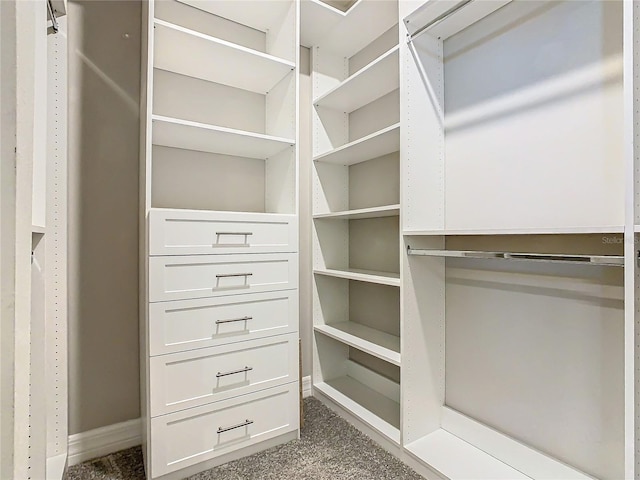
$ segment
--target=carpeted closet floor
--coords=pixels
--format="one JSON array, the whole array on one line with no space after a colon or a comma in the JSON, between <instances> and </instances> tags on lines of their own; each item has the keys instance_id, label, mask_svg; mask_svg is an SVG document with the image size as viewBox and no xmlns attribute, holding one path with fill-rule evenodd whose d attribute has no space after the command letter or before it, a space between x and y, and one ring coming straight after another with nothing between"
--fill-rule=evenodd
<instances>
[{"instance_id":1,"label":"carpeted closet floor","mask_svg":"<svg viewBox=\"0 0 640 480\"><path fill-rule=\"evenodd\" d=\"M288 479L325 480L420 480L422 477L378 446L366 436L335 414L316 399L310 398L304 400L305 422L300 439L192 476L188 480L265 480ZM65 480L145 480L140 447L136 447L70 467Z\"/></svg>"}]
</instances>

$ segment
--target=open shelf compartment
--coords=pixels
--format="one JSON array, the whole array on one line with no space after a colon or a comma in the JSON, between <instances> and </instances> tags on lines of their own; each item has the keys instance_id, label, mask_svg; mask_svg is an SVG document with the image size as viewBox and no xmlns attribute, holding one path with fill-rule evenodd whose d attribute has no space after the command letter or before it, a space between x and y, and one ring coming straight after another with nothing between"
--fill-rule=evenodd
<instances>
[{"instance_id":1,"label":"open shelf compartment","mask_svg":"<svg viewBox=\"0 0 640 480\"><path fill-rule=\"evenodd\" d=\"M335 109L346 113L350 113L399 88L399 48L397 45L349 77L331 90L314 101L316 107Z\"/></svg>"},{"instance_id":2,"label":"open shelf compartment","mask_svg":"<svg viewBox=\"0 0 640 480\"><path fill-rule=\"evenodd\" d=\"M316 347L323 351L319 361L326 364L326 368L318 366L314 374L314 392L323 395L397 445L400 443L400 384L385 376L352 360L349 354L349 347L323 335L315 334Z\"/></svg>"}]
</instances>

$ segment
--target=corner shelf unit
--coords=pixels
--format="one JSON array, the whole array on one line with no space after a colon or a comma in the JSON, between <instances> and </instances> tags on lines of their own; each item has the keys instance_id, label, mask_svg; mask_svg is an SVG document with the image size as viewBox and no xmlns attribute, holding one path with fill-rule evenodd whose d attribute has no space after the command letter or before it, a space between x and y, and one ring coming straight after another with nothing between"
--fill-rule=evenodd
<instances>
[{"instance_id":1,"label":"corner shelf unit","mask_svg":"<svg viewBox=\"0 0 640 480\"><path fill-rule=\"evenodd\" d=\"M147 478L167 480L183 478L231 460L299 437L298 243L299 3L295 1L152 0L144 2L141 185L141 375L144 459ZM251 420L241 432L233 427L246 418ZM215 367L231 373L218 376L209 374ZM251 365L240 380L237 368ZM271 370L261 368L271 363Z\"/></svg>"},{"instance_id":2,"label":"corner shelf unit","mask_svg":"<svg viewBox=\"0 0 640 480\"><path fill-rule=\"evenodd\" d=\"M396 1L359 0L344 13L315 0L302 3L303 25L310 12L328 23L321 24L315 20L308 37L312 43L313 206L314 356L313 382L315 394L339 412L347 412L393 445L400 447L400 371L401 367L399 241L400 236L399 169L400 130L399 117L399 55Z\"/></svg>"}]
</instances>

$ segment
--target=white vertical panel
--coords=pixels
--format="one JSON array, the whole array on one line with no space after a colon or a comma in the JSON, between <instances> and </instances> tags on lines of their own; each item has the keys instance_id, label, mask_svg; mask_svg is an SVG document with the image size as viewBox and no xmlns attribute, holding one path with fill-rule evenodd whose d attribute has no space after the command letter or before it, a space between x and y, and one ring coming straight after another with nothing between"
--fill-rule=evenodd
<instances>
[{"instance_id":1,"label":"white vertical panel","mask_svg":"<svg viewBox=\"0 0 640 480\"><path fill-rule=\"evenodd\" d=\"M402 314L401 348L402 356L401 383L403 391L403 423L402 427L404 443L408 444L440 428L441 407L444 403L445 387L445 289L444 284L445 260L440 258L418 257L409 257L404 252L402 269L401 310ZM405 237L404 247L440 249L444 247L444 237L435 236L431 237Z\"/></svg>"},{"instance_id":2,"label":"white vertical panel","mask_svg":"<svg viewBox=\"0 0 640 480\"><path fill-rule=\"evenodd\" d=\"M67 16L58 18L60 30L57 34L48 36L48 73L47 150L48 171L47 180L47 221L46 246L47 268L46 291L46 346L45 353L47 361L46 369L47 385L47 458L66 454L68 437L67 324L67 146Z\"/></svg>"},{"instance_id":3,"label":"white vertical panel","mask_svg":"<svg viewBox=\"0 0 640 480\"><path fill-rule=\"evenodd\" d=\"M16 215L15 236L9 245L15 247L15 342L14 365L15 369L14 386L14 478L27 479L30 474L30 418L31 342L31 227L34 142L34 119L36 114L34 98L35 86L35 51L38 25L36 23L38 7L45 5L32 2L17 2L16 7L17 90L16 101L16 157L15 170L10 174L15 176L15 209Z\"/></svg>"},{"instance_id":4,"label":"white vertical panel","mask_svg":"<svg viewBox=\"0 0 640 480\"><path fill-rule=\"evenodd\" d=\"M13 443L14 415L13 405L14 397L14 357L15 347L14 343L15 293L15 230L16 210L15 177L14 172L16 161L16 42L16 2L0 2L0 72L0 410L2 414L0 425L0 478L12 478L14 466L14 447Z\"/></svg>"},{"instance_id":5,"label":"white vertical panel","mask_svg":"<svg viewBox=\"0 0 640 480\"><path fill-rule=\"evenodd\" d=\"M297 127L296 120L296 95L298 78L294 71L285 77L267 93L265 101L265 116L266 120L265 125L265 133L268 135L278 136L284 138L294 138Z\"/></svg>"},{"instance_id":6,"label":"white vertical panel","mask_svg":"<svg viewBox=\"0 0 640 480\"><path fill-rule=\"evenodd\" d=\"M640 267L637 260L637 255L640 238L635 232L640 216L640 189L638 185L640 176L640 2L624 1L624 41L623 45L624 77L626 188L625 255L625 478L640 479Z\"/></svg>"},{"instance_id":7,"label":"white vertical panel","mask_svg":"<svg viewBox=\"0 0 640 480\"><path fill-rule=\"evenodd\" d=\"M267 213L288 213L292 214L296 213L297 193L297 179L296 145L270 158L265 161L265 205Z\"/></svg>"},{"instance_id":8,"label":"white vertical panel","mask_svg":"<svg viewBox=\"0 0 640 480\"><path fill-rule=\"evenodd\" d=\"M401 63L401 84L406 86L401 92L400 108L402 125L401 132L401 180L403 187L403 231L428 230L443 230L445 223L444 200L444 187L444 85L442 59L442 42L424 33L414 44L401 43L400 55Z\"/></svg>"}]
</instances>

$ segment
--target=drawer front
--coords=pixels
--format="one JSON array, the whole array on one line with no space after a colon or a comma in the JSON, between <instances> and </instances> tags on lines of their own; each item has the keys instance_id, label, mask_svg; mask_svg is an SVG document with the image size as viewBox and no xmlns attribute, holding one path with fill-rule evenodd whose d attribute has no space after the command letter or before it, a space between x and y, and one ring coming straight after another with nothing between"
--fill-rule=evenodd
<instances>
[{"instance_id":1,"label":"drawer front","mask_svg":"<svg viewBox=\"0 0 640 480\"><path fill-rule=\"evenodd\" d=\"M253 213L213 212L190 210L151 209L149 216L149 250L151 255L226 254L296 252L298 248L298 226L296 216Z\"/></svg>"},{"instance_id":2,"label":"drawer front","mask_svg":"<svg viewBox=\"0 0 640 480\"><path fill-rule=\"evenodd\" d=\"M149 327L150 355L153 356L221 345L237 342L296 332L298 331L298 290L285 290L274 292L228 296L210 299L198 299L153 303L149 305Z\"/></svg>"},{"instance_id":3,"label":"drawer front","mask_svg":"<svg viewBox=\"0 0 640 480\"><path fill-rule=\"evenodd\" d=\"M248 255L219 255L170 257L158 256L149 258L149 302L189 299L248 293L294 289L298 287L298 254L250 254Z\"/></svg>"},{"instance_id":4,"label":"drawer front","mask_svg":"<svg viewBox=\"0 0 640 480\"><path fill-rule=\"evenodd\" d=\"M275 437L299 429L298 382L286 385L192 409L151 419L151 453L152 477L160 476Z\"/></svg>"},{"instance_id":5,"label":"drawer front","mask_svg":"<svg viewBox=\"0 0 640 480\"><path fill-rule=\"evenodd\" d=\"M186 352L153 357L150 361L151 409L152 417L182 410L296 381L298 377L298 339L296 333Z\"/></svg>"}]
</instances>

